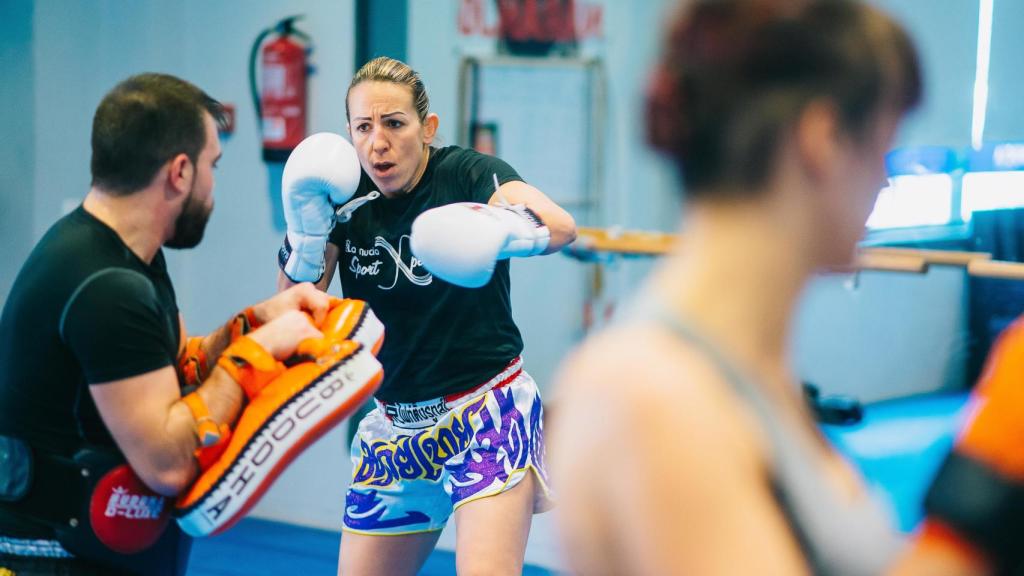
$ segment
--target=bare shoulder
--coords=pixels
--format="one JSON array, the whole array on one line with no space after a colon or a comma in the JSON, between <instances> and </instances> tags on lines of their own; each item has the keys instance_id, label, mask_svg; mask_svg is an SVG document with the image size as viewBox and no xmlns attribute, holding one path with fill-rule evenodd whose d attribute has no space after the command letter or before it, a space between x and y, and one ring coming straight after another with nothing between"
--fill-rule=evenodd
<instances>
[{"instance_id":1,"label":"bare shoulder","mask_svg":"<svg viewBox=\"0 0 1024 576\"><path fill-rule=\"evenodd\" d=\"M558 404L567 403L591 411L605 408L627 418L638 409L645 413L669 410L678 415L698 416L717 411L734 402L718 371L705 355L669 332L655 325L636 325L612 328L592 337L571 354L559 371L554 399Z\"/></svg>"},{"instance_id":2,"label":"bare shoulder","mask_svg":"<svg viewBox=\"0 0 1024 576\"><path fill-rule=\"evenodd\" d=\"M549 461L556 486L572 486L571 490L560 490L560 515L569 554L584 572L614 573L631 569L647 573L755 573L750 566L736 567L735 540L724 536L737 526L740 534L765 528L776 534L786 534L763 480L765 450L756 422L708 357L659 326L616 327L590 339L566 360L553 391L546 429L550 423ZM728 526L721 530L706 530L707 526Z\"/></svg>"},{"instance_id":3,"label":"bare shoulder","mask_svg":"<svg viewBox=\"0 0 1024 576\"><path fill-rule=\"evenodd\" d=\"M701 458L722 451L748 462L756 460L763 447L759 445L757 425L712 361L703 353L661 327L637 325L613 328L593 337L577 349L563 364L550 397L549 418L553 445L572 445L572 453L582 454L654 441L667 436L702 440L675 444L675 450L690 451L693 458Z\"/></svg>"}]
</instances>

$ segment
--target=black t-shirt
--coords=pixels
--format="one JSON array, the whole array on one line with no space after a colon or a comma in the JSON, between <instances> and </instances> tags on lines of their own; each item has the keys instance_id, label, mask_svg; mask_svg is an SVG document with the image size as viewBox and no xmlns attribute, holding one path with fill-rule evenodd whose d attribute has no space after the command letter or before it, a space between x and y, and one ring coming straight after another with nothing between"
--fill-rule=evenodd
<instances>
[{"instance_id":1,"label":"black t-shirt","mask_svg":"<svg viewBox=\"0 0 1024 576\"><path fill-rule=\"evenodd\" d=\"M175 296L162 251L157 253L151 265L140 260L112 230L80 207L54 224L34 249L16 278L0 319L0 433L21 438L37 449L68 456L87 444L117 448L99 415L87 386L143 374L175 363L181 336ZM0 513L0 534L5 529Z\"/></svg>"},{"instance_id":2,"label":"black t-shirt","mask_svg":"<svg viewBox=\"0 0 1024 576\"><path fill-rule=\"evenodd\" d=\"M522 352L522 337L511 316L509 260L498 261L492 280L479 289L457 287L430 274L410 253L409 236L413 219L428 209L457 202L487 203L494 192L494 174L500 183L522 180L513 168L502 160L470 150L452 146L430 150L430 159L421 180L411 192L393 200L382 196L356 209L349 222L336 225L329 240L339 248L338 269L344 296L367 301L386 327L386 335L379 356L386 376L377 397L383 401L414 402L466 390L489 380ZM356 197L365 195L376 187L364 172Z\"/></svg>"}]
</instances>

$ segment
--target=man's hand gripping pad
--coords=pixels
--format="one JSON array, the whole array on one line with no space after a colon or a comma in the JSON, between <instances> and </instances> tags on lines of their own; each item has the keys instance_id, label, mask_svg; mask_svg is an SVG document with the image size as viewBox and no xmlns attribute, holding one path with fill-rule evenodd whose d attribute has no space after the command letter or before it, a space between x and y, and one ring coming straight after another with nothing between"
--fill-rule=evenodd
<instances>
[{"instance_id":1,"label":"man's hand gripping pad","mask_svg":"<svg viewBox=\"0 0 1024 576\"><path fill-rule=\"evenodd\" d=\"M383 370L374 355L383 341L384 328L364 301L338 299L319 328L325 338L303 341L294 357L287 362L291 367L267 384L245 407L222 453L205 467L191 488L178 499L176 506L177 521L183 530L193 536L205 536L219 533L231 527L253 507L291 461L322 435L351 415L377 390L383 378Z\"/></svg>"}]
</instances>

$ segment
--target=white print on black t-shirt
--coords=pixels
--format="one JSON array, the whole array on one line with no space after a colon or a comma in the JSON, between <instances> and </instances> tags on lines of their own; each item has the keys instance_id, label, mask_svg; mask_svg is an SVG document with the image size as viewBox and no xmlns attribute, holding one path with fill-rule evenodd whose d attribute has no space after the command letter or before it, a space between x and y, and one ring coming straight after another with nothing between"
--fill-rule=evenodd
<instances>
[{"instance_id":1,"label":"white print on black t-shirt","mask_svg":"<svg viewBox=\"0 0 1024 576\"><path fill-rule=\"evenodd\" d=\"M419 276L413 271L417 267L422 267L422 263L410 253L408 265L403 261L402 254L403 242L408 245L409 235L402 235L399 240L398 251L380 235L375 238L374 248L367 249L354 246L347 239L345 243L345 252L352 255L349 269L356 278L364 275L369 276L377 276L380 272L381 260L376 259L365 265L360 261L360 257L369 258L380 256L381 249L392 258L395 263L395 275L392 283L388 287L379 283L378 288L385 290L391 290L397 283L399 271L403 273L409 281L418 286L426 286L432 282L432 276L429 272Z\"/></svg>"}]
</instances>

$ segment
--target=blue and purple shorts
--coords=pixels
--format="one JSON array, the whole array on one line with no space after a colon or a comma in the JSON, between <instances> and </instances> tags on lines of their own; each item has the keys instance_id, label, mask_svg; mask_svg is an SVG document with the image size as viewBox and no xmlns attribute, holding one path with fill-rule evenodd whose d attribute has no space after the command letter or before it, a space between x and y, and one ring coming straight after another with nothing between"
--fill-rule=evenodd
<instances>
[{"instance_id":1,"label":"blue and purple shorts","mask_svg":"<svg viewBox=\"0 0 1024 576\"><path fill-rule=\"evenodd\" d=\"M441 530L454 510L463 504L507 491L531 473L536 475L538 488L534 505L535 514L551 507L551 498L544 461L543 410L536 383L522 368L522 361L517 358L504 370L489 381L468 392L416 403L377 403L377 407L361 421L352 444L353 480L346 496L344 530L375 535L394 535Z\"/></svg>"}]
</instances>

